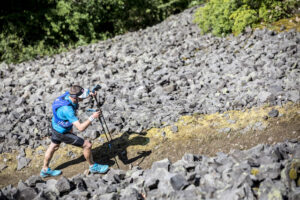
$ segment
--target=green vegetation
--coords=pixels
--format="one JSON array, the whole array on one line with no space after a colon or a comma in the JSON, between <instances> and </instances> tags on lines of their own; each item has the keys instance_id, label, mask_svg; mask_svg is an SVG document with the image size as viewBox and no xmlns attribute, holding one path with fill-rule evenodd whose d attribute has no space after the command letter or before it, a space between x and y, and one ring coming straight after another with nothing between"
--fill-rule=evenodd
<instances>
[{"instance_id":1,"label":"green vegetation","mask_svg":"<svg viewBox=\"0 0 300 200\"><path fill-rule=\"evenodd\" d=\"M293 29L298 30L296 31L300 32L300 14L297 14L290 18L287 18L281 19L275 22L271 23L262 23L255 25L252 26L255 28L259 28L261 29L266 27L269 29L273 30L277 32L286 31Z\"/></svg>"},{"instance_id":2,"label":"green vegetation","mask_svg":"<svg viewBox=\"0 0 300 200\"><path fill-rule=\"evenodd\" d=\"M68 49L106 39L125 32L137 30L157 23L163 20L170 15L178 13L190 6L198 4L203 0L137 0L133 1L129 0L90 0L86 1L64 0L12 0L5 3L0 9L0 62L4 61L8 63L13 62L21 62L38 56L49 55L61 52Z\"/></svg>"},{"instance_id":3,"label":"green vegetation","mask_svg":"<svg viewBox=\"0 0 300 200\"><path fill-rule=\"evenodd\" d=\"M202 33L206 33L211 32L215 35L219 36L226 35L232 33L236 35L240 33L248 26L252 26L260 22L271 23L283 18L290 17L292 16L294 11L298 8L300 4L299 0L233 0L210 0L204 7L200 7L197 11L195 15L195 22L198 24L202 31Z\"/></svg>"}]
</instances>

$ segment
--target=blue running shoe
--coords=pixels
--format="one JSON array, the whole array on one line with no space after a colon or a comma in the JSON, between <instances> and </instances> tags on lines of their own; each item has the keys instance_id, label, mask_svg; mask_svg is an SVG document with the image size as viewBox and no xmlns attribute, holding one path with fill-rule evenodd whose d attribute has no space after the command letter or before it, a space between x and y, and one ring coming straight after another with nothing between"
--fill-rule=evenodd
<instances>
[{"instance_id":1,"label":"blue running shoe","mask_svg":"<svg viewBox=\"0 0 300 200\"><path fill-rule=\"evenodd\" d=\"M92 173L106 173L108 171L109 167L108 165L102 165L95 163L93 163L95 164L89 167L89 171Z\"/></svg>"},{"instance_id":2,"label":"blue running shoe","mask_svg":"<svg viewBox=\"0 0 300 200\"><path fill-rule=\"evenodd\" d=\"M46 172L45 170L44 172L43 168L40 173L40 176L44 178L50 176L57 176L61 174L62 173L61 170L51 170L49 167Z\"/></svg>"}]
</instances>

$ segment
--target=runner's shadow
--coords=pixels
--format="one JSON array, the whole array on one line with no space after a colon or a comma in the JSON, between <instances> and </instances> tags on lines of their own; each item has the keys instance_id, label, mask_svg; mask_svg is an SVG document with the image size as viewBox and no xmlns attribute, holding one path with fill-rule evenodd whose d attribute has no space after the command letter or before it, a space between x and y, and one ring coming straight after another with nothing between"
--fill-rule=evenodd
<instances>
[{"instance_id":1,"label":"runner's shadow","mask_svg":"<svg viewBox=\"0 0 300 200\"><path fill-rule=\"evenodd\" d=\"M124 134L119 137L112 140L109 146L109 143L107 142L93 149L92 148L92 153L94 161L95 162L101 164L106 164L110 166L114 165L115 163L115 159L117 156L121 162L125 165L131 164L132 163L140 159L142 160L137 164L139 165L145 158L151 154L151 151L146 151L138 152L136 156L132 158L128 159L127 152L127 147L135 145L145 145L149 143L149 138L144 136L146 134L144 133L138 133L140 134L129 132L125 132ZM86 161L83 155L75 159L64 163L56 167L55 169L63 169L71 165L78 164L82 162L86 162Z\"/></svg>"}]
</instances>

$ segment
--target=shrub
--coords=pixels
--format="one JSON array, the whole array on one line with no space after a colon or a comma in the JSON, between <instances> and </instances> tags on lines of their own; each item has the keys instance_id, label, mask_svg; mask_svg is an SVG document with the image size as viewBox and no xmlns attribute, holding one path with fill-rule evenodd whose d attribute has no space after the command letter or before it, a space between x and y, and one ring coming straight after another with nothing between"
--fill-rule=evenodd
<instances>
[{"instance_id":1,"label":"shrub","mask_svg":"<svg viewBox=\"0 0 300 200\"><path fill-rule=\"evenodd\" d=\"M232 32L236 34L238 34L242 32L245 28L246 27L250 25L250 26L258 21L257 13L254 9L250 9L249 6L243 5L245 6L243 6L239 8L231 14L229 18L234 21L232 28Z\"/></svg>"},{"instance_id":2,"label":"shrub","mask_svg":"<svg viewBox=\"0 0 300 200\"><path fill-rule=\"evenodd\" d=\"M262 21L270 23L278 20L285 17L289 17L293 14L293 10L299 6L299 0L255 0L257 1L249 0L210 0L205 6L198 9L195 14L195 21L201 29L202 33L212 32L215 35L221 36L222 35L231 33L238 34L242 32L247 26L252 26L257 23Z\"/></svg>"},{"instance_id":3,"label":"shrub","mask_svg":"<svg viewBox=\"0 0 300 200\"><path fill-rule=\"evenodd\" d=\"M13 62L20 62L34 57L38 55L49 55L60 52L65 49L87 44L112 37L118 34L122 34L128 31L132 31L152 25L161 21L171 14L180 12L191 4L195 5L203 0L100 0L77 1L73 0L32 0L28 1L18 0L9 1L0 8L0 30L5 30L0 33L0 61Z\"/></svg>"}]
</instances>

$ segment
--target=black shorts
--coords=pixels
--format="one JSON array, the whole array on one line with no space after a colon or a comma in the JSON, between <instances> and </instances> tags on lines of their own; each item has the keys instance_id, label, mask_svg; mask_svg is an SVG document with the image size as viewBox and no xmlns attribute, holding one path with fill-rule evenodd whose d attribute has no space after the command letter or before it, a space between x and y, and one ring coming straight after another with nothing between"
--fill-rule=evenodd
<instances>
[{"instance_id":1,"label":"black shorts","mask_svg":"<svg viewBox=\"0 0 300 200\"><path fill-rule=\"evenodd\" d=\"M84 139L83 139L72 133L63 133L63 134L58 132L52 128L52 130L51 141L56 144L61 144L59 143L63 142L67 144L70 144L78 147L82 147L84 143Z\"/></svg>"}]
</instances>

